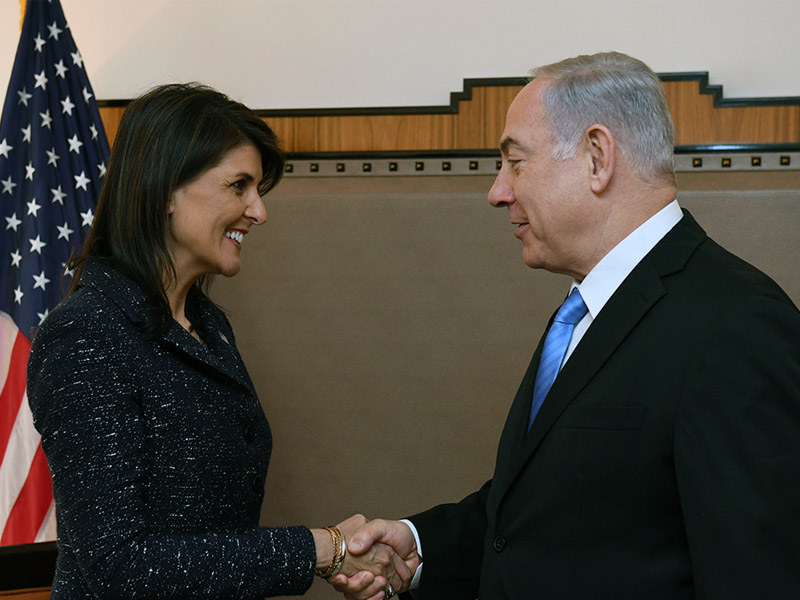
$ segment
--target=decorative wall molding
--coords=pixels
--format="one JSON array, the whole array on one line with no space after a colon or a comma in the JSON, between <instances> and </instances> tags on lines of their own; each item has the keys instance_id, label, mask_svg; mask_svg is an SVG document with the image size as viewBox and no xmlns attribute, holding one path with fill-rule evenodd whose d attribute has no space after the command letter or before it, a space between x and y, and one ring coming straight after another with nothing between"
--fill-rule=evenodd
<instances>
[{"instance_id":1,"label":"decorative wall molding","mask_svg":"<svg viewBox=\"0 0 800 600\"><path fill-rule=\"evenodd\" d=\"M508 105L528 79L521 77L499 78L465 79L462 91L450 93L450 105L399 107L295 109L269 109L256 111L278 134L286 151L296 159L306 155L334 157L350 153L379 156L393 152L399 159L404 153L422 157L427 153L482 156L495 156ZM676 128L676 154L800 152L800 97L745 98L729 99L724 97L722 85L710 85L708 72L660 73ZM102 100L98 102L109 140L113 140L127 100Z\"/></svg>"}]
</instances>

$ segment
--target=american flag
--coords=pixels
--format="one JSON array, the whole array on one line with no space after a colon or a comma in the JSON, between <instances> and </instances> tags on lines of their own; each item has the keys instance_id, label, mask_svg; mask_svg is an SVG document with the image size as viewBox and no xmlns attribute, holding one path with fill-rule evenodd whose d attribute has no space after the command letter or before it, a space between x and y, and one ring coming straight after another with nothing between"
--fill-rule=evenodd
<instances>
[{"instance_id":1,"label":"american flag","mask_svg":"<svg viewBox=\"0 0 800 600\"><path fill-rule=\"evenodd\" d=\"M0 546L55 539L55 526L52 491L48 468L27 402L26 387L26 367L33 331L42 323L70 283L70 273L61 274L69 255L80 248L91 223L110 151L81 55L73 40L58 0L28 0L20 39L0 122L0 391Z\"/></svg>"}]
</instances>

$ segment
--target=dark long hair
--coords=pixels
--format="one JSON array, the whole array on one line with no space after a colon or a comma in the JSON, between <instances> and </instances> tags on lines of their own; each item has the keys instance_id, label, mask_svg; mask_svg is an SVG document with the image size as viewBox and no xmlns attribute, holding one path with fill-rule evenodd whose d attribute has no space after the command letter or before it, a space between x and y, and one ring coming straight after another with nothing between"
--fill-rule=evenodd
<instances>
[{"instance_id":1,"label":"dark long hair","mask_svg":"<svg viewBox=\"0 0 800 600\"><path fill-rule=\"evenodd\" d=\"M230 149L243 143L252 143L260 153L263 176L258 188L262 196L277 184L284 171L285 159L275 134L257 115L245 106L204 85L193 83L160 85L130 103L123 114L116 136L93 224L81 256L71 261L74 272L70 293L75 290L87 261L100 261L123 273L142 287L148 299L149 308L145 331L152 336L165 331L172 319L163 279L175 278L175 269L167 247L168 225L168 204L174 191L216 165ZM207 285L208 277L204 276L196 283L200 287ZM187 302L187 317L194 322Z\"/></svg>"}]
</instances>

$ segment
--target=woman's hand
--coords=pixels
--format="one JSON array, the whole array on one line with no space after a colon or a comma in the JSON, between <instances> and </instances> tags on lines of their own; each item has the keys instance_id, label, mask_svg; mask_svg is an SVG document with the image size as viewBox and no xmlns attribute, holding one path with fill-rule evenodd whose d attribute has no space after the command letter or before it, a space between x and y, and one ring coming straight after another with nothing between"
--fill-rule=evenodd
<instances>
[{"instance_id":1,"label":"woman's hand","mask_svg":"<svg viewBox=\"0 0 800 600\"><path fill-rule=\"evenodd\" d=\"M400 593L406 590L420 561L413 543L408 548L406 544L398 544L402 548L396 549L384 543L376 541L365 548L363 544L357 548L357 555L348 550L338 575L329 581L353 600L379 600L385 597L385 592L391 589L392 593ZM334 551L333 543L328 532L324 530L313 530L317 545L318 567L325 569L331 562ZM337 525L348 545L358 529L367 524L367 519L361 515L355 515Z\"/></svg>"},{"instance_id":2,"label":"woman's hand","mask_svg":"<svg viewBox=\"0 0 800 600\"><path fill-rule=\"evenodd\" d=\"M398 535L383 535L385 527L381 526L374 531L362 531L360 543L348 548L347 556L339 575L333 578L331 583L351 600L380 600L389 589L395 594L406 591L415 572L421 562L412 535L408 539ZM347 540L352 540L356 532L368 523L362 515L356 515L338 525ZM376 520L373 525L377 523L390 523Z\"/></svg>"}]
</instances>

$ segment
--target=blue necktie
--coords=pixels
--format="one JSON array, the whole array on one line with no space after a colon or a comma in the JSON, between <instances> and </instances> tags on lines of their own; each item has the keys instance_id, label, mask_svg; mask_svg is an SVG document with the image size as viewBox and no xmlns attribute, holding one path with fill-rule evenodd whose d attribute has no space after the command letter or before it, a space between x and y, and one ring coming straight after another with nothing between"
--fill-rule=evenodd
<instances>
[{"instance_id":1,"label":"blue necktie","mask_svg":"<svg viewBox=\"0 0 800 600\"><path fill-rule=\"evenodd\" d=\"M588 310L577 288L576 287L560 307L546 336L536 378L528 428L530 428L560 370L576 324L582 319Z\"/></svg>"}]
</instances>

